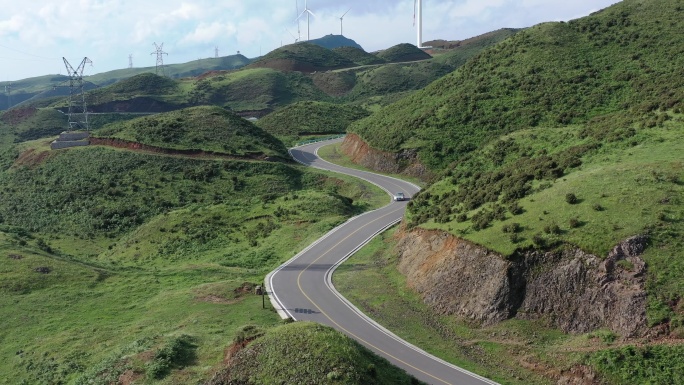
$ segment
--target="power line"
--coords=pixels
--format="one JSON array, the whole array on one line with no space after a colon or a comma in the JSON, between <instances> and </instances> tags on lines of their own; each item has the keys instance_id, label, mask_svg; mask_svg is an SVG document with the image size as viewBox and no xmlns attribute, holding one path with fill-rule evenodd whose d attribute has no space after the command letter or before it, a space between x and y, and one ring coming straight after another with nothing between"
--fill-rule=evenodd
<instances>
[{"instance_id":1,"label":"power line","mask_svg":"<svg viewBox=\"0 0 684 385\"><path fill-rule=\"evenodd\" d=\"M10 47L0 44L0 47L7 49L26 55L47 60L55 60L58 58L51 57L47 57L33 54L26 52Z\"/></svg>"},{"instance_id":2,"label":"power line","mask_svg":"<svg viewBox=\"0 0 684 385\"><path fill-rule=\"evenodd\" d=\"M158 76L161 71L161 76L165 76L164 69L163 59L163 55L168 55L168 53L164 52L163 51L163 44L162 42L159 46L155 41L154 45L156 49L156 51L151 53L151 55L155 55L156 53L156 63L155 72Z\"/></svg>"}]
</instances>

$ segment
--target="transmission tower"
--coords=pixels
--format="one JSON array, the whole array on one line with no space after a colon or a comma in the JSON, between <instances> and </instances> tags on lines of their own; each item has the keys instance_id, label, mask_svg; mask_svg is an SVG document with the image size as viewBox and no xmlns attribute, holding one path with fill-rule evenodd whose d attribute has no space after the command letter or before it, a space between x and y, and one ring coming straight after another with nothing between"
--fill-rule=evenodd
<instances>
[{"instance_id":1,"label":"transmission tower","mask_svg":"<svg viewBox=\"0 0 684 385\"><path fill-rule=\"evenodd\" d=\"M163 44L162 42L159 46L155 41L154 45L156 49L156 51L151 53L151 55L155 55L156 53L156 65L155 72L158 76L161 73L162 76L165 76L164 69L163 59L163 55L168 55L168 53L164 52L163 51Z\"/></svg>"},{"instance_id":2,"label":"transmission tower","mask_svg":"<svg viewBox=\"0 0 684 385\"><path fill-rule=\"evenodd\" d=\"M219 56L219 49L217 45L215 48L215 58L218 58Z\"/></svg>"},{"instance_id":3,"label":"transmission tower","mask_svg":"<svg viewBox=\"0 0 684 385\"><path fill-rule=\"evenodd\" d=\"M129 56L129 67L127 68L132 69L133 67L133 56L131 53Z\"/></svg>"},{"instance_id":4,"label":"transmission tower","mask_svg":"<svg viewBox=\"0 0 684 385\"><path fill-rule=\"evenodd\" d=\"M7 95L7 108L5 109L9 110L11 108L12 104L11 99L12 83L10 82L6 85L5 86L5 92Z\"/></svg>"},{"instance_id":5,"label":"transmission tower","mask_svg":"<svg viewBox=\"0 0 684 385\"><path fill-rule=\"evenodd\" d=\"M70 80L68 80L70 92L69 96L68 119L69 128L72 130L80 129L85 130L89 130L88 115L83 82L83 74L86 63L92 65L92 61L89 58L85 57L80 64L77 69L73 68L66 58L63 59Z\"/></svg>"}]
</instances>

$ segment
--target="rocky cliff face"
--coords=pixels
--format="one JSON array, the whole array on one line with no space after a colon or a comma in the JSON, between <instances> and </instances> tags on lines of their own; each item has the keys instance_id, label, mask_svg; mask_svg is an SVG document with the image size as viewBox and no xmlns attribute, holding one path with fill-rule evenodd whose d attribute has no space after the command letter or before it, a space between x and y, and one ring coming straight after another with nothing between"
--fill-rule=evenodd
<instances>
[{"instance_id":1,"label":"rocky cliff face","mask_svg":"<svg viewBox=\"0 0 684 385\"><path fill-rule=\"evenodd\" d=\"M397 154L396 153L384 152L374 149L367 144L357 134L348 134L345 139L341 147L342 152L351 158L353 162L376 171L388 173L402 174L419 178L424 180L428 180L432 177L431 173L421 164L415 151L407 150Z\"/></svg>"},{"instance_id":2,"label":"rocky cliff face","mask_svg":"<svg viewBox=\"0 0 684 385\"><path fill-rule=\"evenodd\" d=\"M443 314L460 316L487 325L514 317L525 319L547 318L567 333L583 333L602 328L608 328L625 337L635 337L643 334L647 328L646 318L645 263L639 256L645 248L646 240L642 237L633 237L617 245L605 259L568 247L560 251L548 252L529 251L512 261L482 247L441 232L417 229L402 235L397 247L400 259L399 269L408 279L409 285L420 293L425 301Z\"/></svg>"}]
</instances>

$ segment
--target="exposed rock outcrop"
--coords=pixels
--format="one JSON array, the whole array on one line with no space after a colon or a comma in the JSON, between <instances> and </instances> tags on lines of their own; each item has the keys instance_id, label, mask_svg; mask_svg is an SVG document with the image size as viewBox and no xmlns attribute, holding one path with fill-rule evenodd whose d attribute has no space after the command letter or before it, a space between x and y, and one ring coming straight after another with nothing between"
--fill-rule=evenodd
<instances>
[{"instance_id":1,"label":"exposed rock outcrop","mask_svg":"<svg viewBox=\"0 0 684 385\"><path fill-rule=\"evenodd\" d=\"M606 327L625 337L641 336L646 331L646 293L644 287L645 263L639 256L645 248L646 240L642 237L633 237L619 244L603 259L573 247L551 252L529 251L510 261L480 246L442 232L417 229L403 235L398 245L400 271L407 276L408 284L421 294L425 302L443 314L460 316L487 325L514 317L525 319L547 318L564 331L571 333L582 333Z\"/></svg>"},{"instance_id":2,"label":"exposed rock outcrop","mask_svg":"<svg viewBox=\"0 0 684 385\"><path fill-rule=\"evenodd\" d=\"M350 157L353 162L376 171L388 173L394 173L417 177L423 180L431 179L432 175L426 167L421 164L416 151L412 150L406 150L399 153L384 152L372 148L366 143L356 134L348 134L342 144L341 149L343 153Z\"/></svg>"}]
</instances>

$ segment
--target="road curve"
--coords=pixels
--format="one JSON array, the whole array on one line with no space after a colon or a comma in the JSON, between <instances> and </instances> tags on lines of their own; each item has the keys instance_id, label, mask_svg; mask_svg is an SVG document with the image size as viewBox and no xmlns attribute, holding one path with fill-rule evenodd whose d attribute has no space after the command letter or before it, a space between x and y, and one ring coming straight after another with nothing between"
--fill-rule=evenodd
<instances>
[{"instance_id":1,"label":"road curve","mask_svg":"<svg viewBox=\"0 0 684 385\"><path fill-rule=\"evenodd\" d=\"M266 289L274 306L283 317L289 317L297 321L306 320L328 325L346 334L423 382L440 385L479 385L496 383L441 360L404 341L366 316L336 291L332 283L332 275L336 267L376 236L401 220L405 210L406 202L392 202L385 207L355 217L334 229L278 268L266 277ZM416 185L395 178L343 167L322 160L315 153L322 146L341 141L337 139L291 149L290 153L296 161L309 166L358 177L379 186L389 193L404 192L409 198L420 190Z\"/></svg>"}]
</instances>

